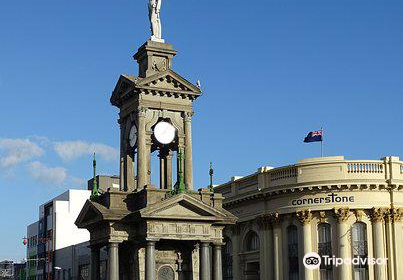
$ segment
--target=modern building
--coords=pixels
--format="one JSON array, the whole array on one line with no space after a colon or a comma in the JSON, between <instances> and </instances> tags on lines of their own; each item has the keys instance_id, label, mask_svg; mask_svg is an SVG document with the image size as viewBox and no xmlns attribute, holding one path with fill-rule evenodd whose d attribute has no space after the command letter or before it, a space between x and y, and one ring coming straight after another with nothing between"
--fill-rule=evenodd
<instances>
[{"instance_id":1,"label":"modern building","mask_svg":"<svg viewBox=\"0 0 403 280\"><path fill-rule=\"evenodd\" d=\"M0 280L25 280L26 278L26 263L24 262L16 263L13 261L6 260L0 262Z\"/></svg>"},{"instance_id":2,"label":"modern building","mask_svg":"<svg viewBox=\"0 0 403 280\"><path fill-rule=\"evenodd\" d=\"M298 280L396 280L403 279L403 222L403 162L397 157L386 157L379 160L346 160L341 156L300 160L297 164L277 168L265 167L259 168L256 173L243 177L234 177L231 181L214 188L225 197L223 207L239 218L237 225L225 229L224 270L224 279L249 280ZM325 256L334 256L340 258L355 258L359 260L373 258L388 259L380 264L359 263L336 266L325 263ZM317 252L321 257L322 263L318 269L310 270L303 265L303 256L310 252Z\"/></svg>"},{"instance_id":3,"label":"modern building","mask_svg":"<svg viewBox=\"0 0 403 280\"><path fill-rule=\"evenodd\" d=\"M91 191L87 190L69 190L43 204L39 208L39 220L27 227L27 251L28 271L27 276L28 280L41 279L54 279L56 263L55 262L57 251L70 246L85 242L89 240L89 233L85 230L78 229L75 225L74 222L86 201L91 195ZM62 268L64 275L72 275L74 272L71 267L67 268Z\"/></svg>"},{"instance_id":4,"label":"modern building","mask_svg":"<svg viewBox=\"0 0 403 280\"><path fill-rule=\"evenodd\" d=\"M88 190L69 190L49 201L43 204L39 208L39 220L27 227L27 280L48 279L65 280L88 279L88 268L90 263L89 235L87 230L78 229L74 223L84 204L90 197L94 181L93 178L88 181ZM99 192L103 193L109 190L119 190L119 176L97 175L96 180ZM106 278L106 252L101 251L100 257L101 279Z\"/></svg>"}]
</instances>

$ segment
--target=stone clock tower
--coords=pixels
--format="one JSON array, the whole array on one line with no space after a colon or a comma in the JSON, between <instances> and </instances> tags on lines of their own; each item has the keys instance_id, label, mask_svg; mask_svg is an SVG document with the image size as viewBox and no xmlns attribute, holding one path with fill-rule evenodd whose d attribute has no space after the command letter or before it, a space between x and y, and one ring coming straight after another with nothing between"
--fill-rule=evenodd
<instances>
[{"instance_id":1,"label":"stone clock tower","mask_svg":"<svg viewBox=\"0 0 403 280\"><path fill-rule=\"evenodd\" d=\"M236 217L222 208L223 197L207 188L197 189L193 181L192 146L192 129L193 103L201 94L200 89L173 71L172 64L176 52L171 45L162 42L149 40L133 55L139 66L139 76L121 75L109 101L119 109L120 141L120 190L109 190L87 201L77 219L76 223L79 228L86 228L90 232L91 262L91 280L100 280L100 249L105 248L108 253L107 280L129 279L135 280L222 280L221 248L223 244L223 228L236 222ZM151 184L151 164L153 155L159 158L159 184Z\"/></svg>"},{"instance_id":2,"label":"stone clock tower","mask_svg":"<svg viewBox=\"0 0 403 280\"><path fill-rule=\"evenodd\" d=\"M173 154L183 155L177 161L177 170L181 169L184 173L179 175L184 177L184 184L188 190L193 190L192 145L191 121L193 113L193 101L201 95L200 89L177 74L172 69L172 60L176 53L171 45L148 40L138 51L134 56L139 65L139 77L125 75L121 76L111 97L111 103L120 109L121 151L120 165L121 190L132 192L143 188L151 183L151 154L157 151L160 163L160 189L171 189L173 185L172 181L180 178L173 178L172 169L172 160L179 157Z\"/></svg>"}]
</instances>

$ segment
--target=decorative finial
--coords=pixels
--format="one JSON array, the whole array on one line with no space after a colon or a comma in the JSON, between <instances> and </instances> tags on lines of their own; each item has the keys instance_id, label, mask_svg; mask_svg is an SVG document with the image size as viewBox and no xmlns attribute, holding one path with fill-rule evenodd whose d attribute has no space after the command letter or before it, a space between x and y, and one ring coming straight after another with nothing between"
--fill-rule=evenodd
<instances>
[{"instance_id":1,"label":"decorative finial","mask_svg":"<svg viewBox=\"0 0 403 280\"><path fill-rule=\"evenodd\" d=\"M210 183L209 188L213 193L214 191L213 183L213 179L214 171L212 166L212 162L210 162L210 168L209 172L210 178Z\"/></svg>"},{"instance_id":2,"label":"decorative finial","mask_svg":"<svg viewBox=\"0 0 403 280\"><path fill-rule=\"evenodd\" d=\"M99 191L97 182L96 177L96 155L94 151L93 168L93 185L91 199L95 198L99 196Z\"/></svg>"}]
</instances>

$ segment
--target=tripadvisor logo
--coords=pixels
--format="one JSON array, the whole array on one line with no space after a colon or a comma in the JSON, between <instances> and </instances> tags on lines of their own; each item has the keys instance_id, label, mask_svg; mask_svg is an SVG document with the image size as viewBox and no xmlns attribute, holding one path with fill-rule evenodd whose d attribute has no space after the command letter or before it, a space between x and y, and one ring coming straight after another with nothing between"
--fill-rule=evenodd
<instances>
[{"instance_id":1,"label":"tripadvisor logo","mask_svg":"<svg viewBox=\"0 0 403 280\"><path fill-rule=\"evenodd\" d=\"M356 201L354 196L347 196L339 195L335 193L331 193L324 197L308 198L304 198L292 200L292 205L295 206L305 205L318 204L341 203L347 203Z\"/></svg>"},{"instance_id":2,"label":"tripadvisor logo","mask_svg":"<svg viewBox=\"0 0 403 280\"><path fill-rule=\"evenodd\" d=\"M333 266L337 267L341 265L358 265L362 266L371 265L371 266L378 265L386 265L389 258L369 258L371 257L364 258L360 257L348 258L339 258L335 256L331 256L323 255L322 257L318 254L314 252L310 252L305 255L303 259L304 266L308 269L315 269L319 268L322 263L326 266Z\"/></svg>"}]
</instances>

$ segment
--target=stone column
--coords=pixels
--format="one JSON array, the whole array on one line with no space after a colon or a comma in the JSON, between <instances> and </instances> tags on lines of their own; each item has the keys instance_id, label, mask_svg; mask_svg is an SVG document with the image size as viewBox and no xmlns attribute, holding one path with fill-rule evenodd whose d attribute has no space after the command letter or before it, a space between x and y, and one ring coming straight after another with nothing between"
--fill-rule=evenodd
<instances>
[{"instance_id":1,"label":"stone column","mask_svg":"<svg viewBox=\"0 0 403 280\"><path fill-rule=\"evenodd\" d=\"M302 257L304 256L308 253L312 252L312 240L311 223L313 216L310 210L301 210L296 213L297 217L301 223L302 225L302 234L304 239L303 242L303 248ZM304 266L304 279L307 280L313 280L313 270L305 268Z\"/></svg>"},{"instance_id":2,"label":"stone column","mask_svg":"<svg viewBox=\"0 0 403 280\"><path fill-rule=\"evenodd\" d=\"M146 113L146 109L141 108L138 113L138 146L137 169L137 180L138 178L137 187L139 189L143 189L148 182L148 168L147 155L146 132L146 125L145 121Z\"/></svg>"},{"instance_id":3,"label":"stone column","mask_svg":"<svg viewBox=\"0 0 403 280\"><path fill-rule=\"evenodd\" d=\"M223 279L222 262L222 244L214 244L213 247L213 270L214 268L213 275L213 280L221 280Z\"/></svg>"},{"instance_id":4,"label":"stone column","mask_svg":"<svg viewBox=\"0 0 403 280\"><path fill-rule=\"evenodd\" d=\"M283 258L282 251L282 237L281 220L281 216L277 213L272 213L274 214L270 214L270 217L273 228L273 256L274 254L273 261L273 275L274 275L273 279L276 280L282 280L283 278L283 267L282 256Z\"/></svg>"},{"instance_id":5,"label":"stone column","mask_svg":"<svg viewBox=\"0 0 403 280\"><path fill-rule=\"evenodd\" d=\"M108 280L119 280L119 243L115 242L111 242L108 246Z\"/></svg>"},{"instance_id":6,"label":"stone column","mask_svg":"<svg viewBox=\"0 0 403 280\"><path fill-rule=\"evenodd\" d=\"M373 228L374 251L374 258L385 258L384 244L384 232L383 227L385 214L388 209L378 208L373 208L371 211L371 216ZM375 273L375 280L382 280L386 278L386 269L385 265L374 265Z\"/></svg>"},{"instance_id":7,"label":"stone column","mask_svg":"<svg viewBox=\"0 0 403 280\"><path fill-rule=\"evenodd\" d=\"M171 188L172 190L172 160L173 154L170 150L166 156L165 168L166 178L166 188L170 190Z\"/></svg>"},{"instance_id":8,"label":"stone column","mask_svg":"<svg viewBox=\"0 0 403 280\"><path fill-rule=\"evenodd\" d=\"M393 223L394 239L393 244L395 244L396 248L394 257L396 262L395 269L396 279L403 279L403 270L400 268L399 263L400 265L399 260L403 260L402 239L402 235L398 233L401 231L402 227L403 212L403 208L392 208L390 211L390 217Z\"/></svg>"},{"instance_id":9,"label":"stone column","mask_svg":"<svg viewBox=\"0 0 403 280\"><path fill-rule=\"evenodd\" d=\"M271 220L270 215L264 215L258 218L258 223L260 230L260 279L273 279L273 251L274 253L273 244L273 232L271 224Z\"/></svg>"},{"instance_id":10,"label":"stone column","mask_svg":"<svg viewBox=\"0 0 403 280\"><path fill-rule=\"evenodd\" d=\"M200 280L211 280L210 253L210 246L208 242L201 242L200 247L200 268L199 272L200 276Z\"/></svg>"},{"instance_id":11,"label":"stone column","mask_svg":"<svg viewBox=\"0 0 403 280\"><path fill-rule=\"evenodd\" d=\"M232 239L232 243L233 249L232 253L233 261L233 279L241 279L242 271L241 273L240 266L239 254L240 252L240 227L237 223L230 228L232 235L231 234Z\"/></svg>"},{"instance_id":12,"label":"stone column","mask_svg":"<svg viewBox=\"0 0 403 280\"><path fill-rule=\"evenodd\" d=\"M335 215L337 219L338 224L337 228L338 248L338 257L345 259L346 258L351 258L351 245L350 247L351 239L350 227L347 221L351 214L349 208L340 208L335 210ZM339 278L344 280L348 280L352 279L352 266L343 264L343 265L339 266Z\"/></svg>"},{"instance_id":13,"label":"stone column","mask_svg":"<svg viewBox=\"0 0 403 280\"><path fill-rule=\"evenodd\" d=\"M184 172L185 184L187 188L188 189L193 189L193 178L192 157L192 137L191 120L193 113L189 112L185 112L184 114L185 138L185 164L184 168L185 174Z\"/></svg>"},{"instance_id":14,"label":"stone column","mask_svg":"<svg viewBox=\"0 0 403 280\"><path fill-rule=\"evenodd\" d=\"M156 242L154 241L147 241L146 245L145 260L145 280L156 280L156 273L155 246Z\"/></svg>"},{"instance_id":15,"label":"stone column","mask_svg":"<svg viewBox=\"0 0 403 280\"><path fill-rule=\"evenodd\" d=\"M90 279L93 280L99 280L100 278L100 247L97 245L91 245L90 247L91 251L90 262Z\"/></svg>"},{"instance_id":16,"label":"stone column","mask_svg":"<svg viewBox=\"0 0 403 280\"><path fill-rule=\"evenodd\" d=\"M160 189L166 189L166 158L162 151L161 150L159 155L160 165Z\"/></svg>"},{"instance_id":17,"label":"stone column","mask_svg":"<svg viewBox=\"0 0 403 280\"><path fill-rule=\"evenodd\" d=\"M396 244L394 242L394 238L393 221L391 213L394 210L390 210L385 217L385 223L386 249L388 261L387 271L388 275L387 279L390 280L397 280L395 276L395 268L396 264L395 255L395 248Z\"/></svg>"}]
</instances>

